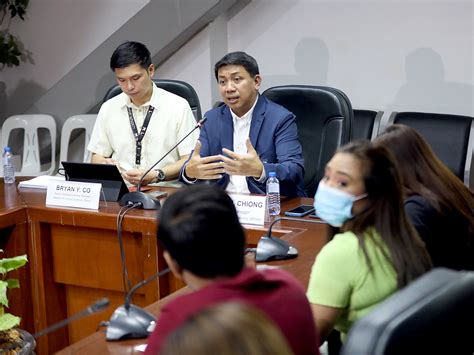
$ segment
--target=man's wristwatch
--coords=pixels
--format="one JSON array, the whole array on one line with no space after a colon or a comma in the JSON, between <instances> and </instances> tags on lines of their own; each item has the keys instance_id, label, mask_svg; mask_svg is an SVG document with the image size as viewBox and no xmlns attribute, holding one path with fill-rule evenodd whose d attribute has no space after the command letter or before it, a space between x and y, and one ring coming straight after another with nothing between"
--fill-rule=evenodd
<instances>
[{"instance_id":1,"label":"man's wristwatch","mask_svg":"<svg viewBox=\"0 0 474 355\"><path fill-rule=\"evenodd\" d=\"M166 178L166 176L163 170L159 169L155 169L156 174L155 181L156 182L160 182L165 180Z\"/></svg>"}]
</instances>

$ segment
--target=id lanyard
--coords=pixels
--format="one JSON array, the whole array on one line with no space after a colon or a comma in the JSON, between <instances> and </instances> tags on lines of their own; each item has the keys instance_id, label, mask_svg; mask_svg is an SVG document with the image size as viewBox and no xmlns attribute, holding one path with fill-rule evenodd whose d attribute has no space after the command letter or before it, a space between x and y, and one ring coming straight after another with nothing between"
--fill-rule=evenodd
<instances>
[{"instance_id":1,"label":"id lanyard","mask_svg":"<svg viewBox=\"0 0 474 355\"><path fill-rule=\"evenodd\" d=\"M135 163L138 167L140 165L141 159L142 141L146 132L148 125L155 108L150 105L139 134L137 128L134 118L131 107L127 107L131 127L135 140L136 144L136 148Z\"/></svg>"}]
</instances>

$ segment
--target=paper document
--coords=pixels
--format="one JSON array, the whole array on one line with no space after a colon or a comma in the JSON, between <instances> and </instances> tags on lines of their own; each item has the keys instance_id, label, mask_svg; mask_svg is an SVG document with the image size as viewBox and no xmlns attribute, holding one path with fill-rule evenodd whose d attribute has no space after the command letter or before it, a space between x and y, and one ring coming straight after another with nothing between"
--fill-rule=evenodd
<instances>
[{"instance_id":1,"label":"paper document","mask_svg":"<svg viewBox=\"0 0 474 355\"><path fill-rule=\"evenodd\" d=\"M64 181L66 177L60 176L41 175L29 180L19 182L18 186L22 188L30 188L43 189L47 189L49 181L54 181L52 180L60 181Z\"/></svg>"}]
</instances>

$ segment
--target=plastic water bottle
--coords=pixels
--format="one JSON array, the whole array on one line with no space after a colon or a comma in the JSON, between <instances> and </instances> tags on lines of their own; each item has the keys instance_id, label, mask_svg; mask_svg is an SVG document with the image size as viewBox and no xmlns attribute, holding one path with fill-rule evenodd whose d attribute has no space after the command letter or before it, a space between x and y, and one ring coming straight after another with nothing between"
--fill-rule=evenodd
<instances>
[{"instance_id":1,"label":"plastic water bottle","mask_svg":"<svg viewBox=\"0 0 474 355\"><path fill-rule=\"evenodd\" d=\"M4 148L3 156L2 154L3 159L3 163L4 183L7 184L11 184L15 183L15 172L12 160L12 157L11 148L7 146L7 147Z\"/></svg>"},{"instance_id":2,"label":"plastic water bottle","mask_svg":"<svg viewBox=\"0 0 474 355\"><path fill-rule=\"evenodd\" d=\"M266 191L268 211L270 216L280 215L280 190L279 181L276 176L276 172L270 172L266 184Z\"/></svg>"}]
</instances>

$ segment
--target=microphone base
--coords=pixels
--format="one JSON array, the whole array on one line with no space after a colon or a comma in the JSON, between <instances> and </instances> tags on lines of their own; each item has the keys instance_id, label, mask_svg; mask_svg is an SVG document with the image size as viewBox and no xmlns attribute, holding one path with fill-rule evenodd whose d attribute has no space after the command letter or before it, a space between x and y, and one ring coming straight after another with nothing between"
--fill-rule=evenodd
<instances>
[{"instance_id":1,"label":"microphone base","mask_svg":"<svg viewBox=\"0 0 474 355\"><path fill-rule=\"evenodd\" d=\"M136 339L148 337L154 329L156 322L156 318L150 313L139 307L132 304L127 311L125 305L119 306L112 315L107 327L106 336L106 341L116 341L126 339Z\"/></svg>"},{"instance_id":2,"label":"microphone base","mask_svg":"<svg viewBox=\"0 0 474 355\"><path fill-rule=\"evenodd\" d=\"M122 196L119 202L120 206L125 206L130 205L136 203L140 203L140 209L153 210L159 210L161 207L160 201L142 192L136 191L134 192L129 192Z\"/></svg>"},{"instance_id":3,"label":"microphone base","mask_svg":"<svg viewBox=\"0 0 474 355\"><path fill-rule=\"evenodd\" d=\"M265 234L259 241L257 245L255 256L255 260L259 262L275 260L284 260L294 258L298 256L298 252L297 249L291 246L285 241L281 239L277 238L269 237Z\"/></svg>"}]
</instances>

